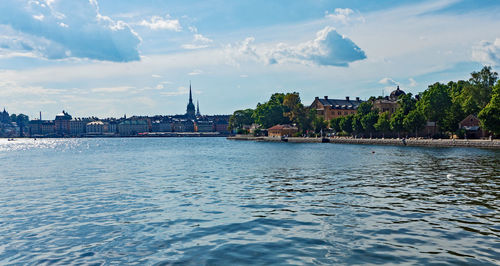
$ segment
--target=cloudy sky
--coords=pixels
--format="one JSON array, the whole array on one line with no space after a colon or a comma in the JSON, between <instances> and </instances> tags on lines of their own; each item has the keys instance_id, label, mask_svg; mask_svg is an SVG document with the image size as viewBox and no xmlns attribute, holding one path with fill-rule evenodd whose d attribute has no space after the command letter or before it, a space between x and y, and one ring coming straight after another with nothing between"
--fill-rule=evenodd
<instances>
[{"instance_id":1,"label":"cloudy sky","mask_svg":"<svg viewBox=\"0 0 500 266\"><path fill-rule=\"evenodd\" d=\"M376 96L386 94L398 85L405 91L416 93L422 91L432 82L466 79L472 71L478 70L484 65L491 65L498 72L500 65L500 0L372 1L303 0L299 1L243 0L239 1L211 0L1 0L0 5L0 105L12 113L24 113L32 117L42 111L45 119L53 119L54 115L64 109L74 116L97 116L102 117L130 115L180 114L185 112L189 84L191 80L195 101L199 100L202 114L228 114L238 109L255 107L256 103L266 101L273 92L300 92L304 104L310 104L315 96L335 98Z\"/></svg>"}]
</instances>

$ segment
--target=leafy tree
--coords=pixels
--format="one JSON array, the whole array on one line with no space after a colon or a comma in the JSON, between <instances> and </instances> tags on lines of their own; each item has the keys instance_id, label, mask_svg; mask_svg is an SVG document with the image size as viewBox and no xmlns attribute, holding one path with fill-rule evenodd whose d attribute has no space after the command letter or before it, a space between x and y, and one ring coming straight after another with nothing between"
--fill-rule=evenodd
<instances>
[{"instance_id":1,"label":"leafy tree","mask_svg":"<svg viewBox=\"0 0 500 266\"><path fill-rule=\"evenodd\" d=\"M385 137L385 132L389 131L391 127L390 126L390 115L388 111L385 112L381 113L380 113L378 117L377 121L374 125L375 130L382 132L383 137Z\"/></svg>"},{"instance_id":2,"label":"leafy tree","mask_svg":"<svg viewBox=\"0 0 500 266\"><path fill-rule=\"evenodd\" d=\"M500 135L500 82L498 82L493 90L493 94L490 101L483 110L479 113L478 117L480 121L483 128L492 132L497 135Z\"/></svg>"},{"instance_id":3,"label":"leafy tree","mask_svg":"<svg viewBox=\"0 0 500 266\"><path fill-rule=\"evenodd\" d=\"M353 117L355 116L351 115L347 115L349 116L342 117L342 118L339 123L341 129L349 134L351 134L353 131L353 125L352 127Z\"/></svg>"},{"instance_id":4,"label":"leafy tree","mask_svg":"<svg viewBox=\"0 0 500 266\"><path fill-rule=\"evenodd\" d=\"M17 115L12 113L10 117L12 122L14 122L19 126L20 130L20 136L23 137L24 135L24 128L28 125L29 121L29 117L28 116L21 113Z\"/></svg>"},{"instance_id":5,"label":"leafy tree","mask_svg":"<svg viewBox=\"0 0 500 266\"><path fill-rule=\"evenodd\" d=\"M448 92L447 86L440 83L436 83L430 86L429 86L427 90L423 92L420 101L418 101L418 106L421 112L423 113L427 120L437 122L441 126L446 114L452 103L451 98Z\"/></svg>"},{"instance_id":6,"label":"leafy tree","mask_svg":"<svg viewBox=\"0 0 500 266\"><path fill-rule=\"evenodd\" d=\"M258 104L253 114L253 119L254 117L255 122L259 124L265 128L271 127L277 124L285 124L291 122L288 118L284 116L285 110L283 103L285 95L282 93L276 93L271 96L269 101L262 104Z\"/></svg>"},{"instance_id":7,"label":"leafy tree","mask_svg":"<svg viewBox=\"0 0 500 266\"><path fill-rule=\"evenodd\" d=\"M332 118L330 121L330 128L336 132L340 132L342 130L340 126L340 122L342 119L342 117L338 117L336 118Z\"/></svg>"},{"instance_id":8,"label":"leafy tree","mask_svg":"<svg viewBox=\"0 0 500 266\"><path fill-rule=\"evenodd\" d=\"M400 95L398 99L398 102L400 106L399 109L402 109L403 114L406 115L411 111L416 108L416 99L412 97L412 93L408 93L404 95Z\"/></svg>"},{"instance_id":9,"label":"leafy tree","mask_svg":"<svg viewBox=\"0 0 500 266\"><path fill-rule=\"evenodd\" d=\"M404 115L403 110L404 109L398 108L395 113L391 116L390 122L390 126L391 130L397 132L398 134L398 138L400 137L400 133L404 130L404 126L403 121L405 117L405 113Z\"/></svg>"},{"instance_id":10,"label":"leafy tree","mask_svg":"<svg viewBox=\"0 0 500 266\"><path fill-rule=\"evenodd\" d=\"M457 102L453 102L448 110L447 110L442 122L442 126L443 130L450 132L454 132L458 129L458 125L466 116L463 110L461 105Z\"/></svg>"},{"instance_id":11,"label":"leafy tree","mask_svg":"<svg viewBox=\"0 0 500 266\"><path fill-rule=\"evenodd\" d=\"M498 72L492 72L491 66L484 66L480 72L472 72L469 81L478 88L478 92L479 96L478 101L481 108L487 105L490 101L491 96L493 87L498 78Z\"/></svg>"},{"instance_id":12,"label":"leafy tree","mask_svg":"<svg viewBox=\"0 0 500 266\"><path fill-rule=\"evenodd\" d=\"M247 109L243 110L238 110L233 113L229 120L229 128L232 129L241 128L245 125L250 125L254 123L254 120L252 116L254 111L253 109Z\"/></svg>"},{"instance_id":13,"label":"leafy tree","mask_svg":"<svg viewBox=\"0 0 500 266\"><path fill-rule=\"evenodd\" d=\"M357 114L353 116L352 123L352 127L353 131L356 135L363 132L364 130L363 126L361 122L362 116L359 114Z\"/></svg>"},{"instance_id":14,"label":"leafy tree","mask_svg":"<svg viewBox=\"0 0 500 266\"><path fill-rule=\"evenodd\" d=\"M408 115L403 119L403 126L407 132L415 132L415 136L417 137L418 131L424 127L426 122L425 116L423 115L419 109L415 109L411 111L410 111Z\"/></svg>"},{"instance_id":15,"label":"leafy tree","mask_svg":"<svg viewBox=\"0 0 500 266\"><path fill-rule=\"evenodd\" d=\"M378 119L378 111L374 110L372 110L361 118L361 123L365 132L367 132L370 134L370 138L372 137L372 133L375 132L375 127L373 126L377 123Z\"/></svg>"},{"instance_id":16,"label":"leafy tree","mask_svg":"<svg viewBox=\"0 0 500 266\"><path fill-rule=\"evenodd\" d=\"M315 133L319 133L327 129L328 125L327 121L326 121L320 116L316 115L313 120L312 123L313 128Z\"/></svg>"},{"instance_id":17,"label":"leafy tree","mask_svg":"<svg viewBox=\"0 0 500 266\"><path fill-rule=\"evenodd\" d=\"M362 116L368 114L371 110L373 106L371 101L367 101L360 103L357 110L357 114L361 115Z\"/></svg>"}]
</instances>

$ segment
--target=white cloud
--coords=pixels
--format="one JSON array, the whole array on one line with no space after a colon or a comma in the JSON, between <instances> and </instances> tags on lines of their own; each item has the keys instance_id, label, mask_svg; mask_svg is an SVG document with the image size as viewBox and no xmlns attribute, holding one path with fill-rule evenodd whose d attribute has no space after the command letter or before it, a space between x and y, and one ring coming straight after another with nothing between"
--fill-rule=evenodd
<instances>
[{"instance_id":1,"label":"white cloud","mask_svg":"<svg viewBox=\"0 0 500 266\"><path fill-rule=\"evenodd\" d=\"M160 78L163 76L156 74L152 74L151 76L154 78Z\"/></svg>"},{"instance_id":2,"label":"white cloud","mask_svg":"<svg viewBox=\"0 0 500 266\"><path fill-rule=\"evenodd\" d=\"M289 46L285 44L280 44L268 54L268 62L271 64L277 63L292 62L304 64L311 64L329 66L336 66L347 67L349 63L356 61L365 59L366 55L355 43L345 36L338 34L334 28L328 26L317 32L315 39L295 46Z\"/></svg>"},{"instance_id":3,"label":"white cloud","mask_svg":"<svg viewBox=\"0 0 500 266\"><path fill-rule=\"evenodd\" d=\"M500 66L500 38L496 38L494 42L485 41L485 40L481 41L477 46L473 47L472 55L472 59L475 61L480 62L484 64L496 66Z\"/></svg>"},{"instance_id":4,"label":"white cloud","mask_svg":"<svg viewBox=\"0 0 500 266\"><path fill-rule=\"evenodd\" d=\"M192 76L195 75L199 75L203 73L203 71L198 69L194 70L191 72L187 74Z\"/></svg>"},{"instance_id":5,"label":"white cloud","mask_svg":"<svg viewBox=\"0 0 500 266\"><path fill-rule=\"evenodd\" d=\"M20 38L26 43L32 43L33 54L50 59L62 59L70 57L85 58L108 61L128 61L139 60L139 55L137 47L140 42L139 36L123 21L115 21L108 17L101 15L96 1L77 0L73 1L51 1L47 2L31 1L24 3L14 0L2 0L2 7L0 11L0 25L9 32L9 36ZM66 27L71 27L72 31L68 31Z\"/></svg>"},{"instance_id":6,"label":"white cloud","mask_svg":"<svg viewBox=\"0 0 500 266\"><path fill-rule=\"evenodd\" d=\"M363 22L366 20L358 13L360 12L356 12L349 8L336 8L333 13L329 13L327 10L325 13L325 17L330 20L334 22L338 22L345 25L355 21Z\"/></svg>"},{"instance_id":7,"label":"white cloud","mask_svg":"<svg viewBox=\"0 0 500 266\"><path fill-rule=\"evenodd\" d=\"M390 78L387 77L382 79L378 82L381 84L388 85L396 86L400 84L399 83Z\"/></svg>"},{"instance_id":8,"label":"white cloud","mask_svg":"<svg viewBox=\"0 0 500 266\"><path fill-rule=\"evenodd\" d=\"M193 39L192 43L182 45L181 47L185 49L190 49L190 50L194 49L198 49L210 47L208 46L214 41L206 37L201 34L196 33L193 35Z\"/></svg>"},{"instance_id":9,"label":"white cloud","mask_svg":"<svg viewBox=\"0 0 500 266\"><path fill-rule=\"evenodd\" d=\"M92 88L91 91L95 93L111 93L124 92L129 91L129 90L134 88L135 87L127 86L118 86L116 87L106 87L96 88Z\"/></svg>"},{"instance_id":10,"label":"white cloud","mask_svg":"<svg viewBox=\"0 0 500 266\"><path fill-rule=\"evenodd\" d=\"M185 95L189 93L189 88L181 86L182 87L179 87L174 91L161 92L161 95L168 96L172 96Z\"/></svg>"},{"instance_id":11,"label":"white cloud","mask_svg":"<svg viewBox=\"0 0 500 266\"><path fill-rule=\"evenodd\" d=\"M155 16L151 17L150 21L142 20L139 24L139 25L147 27L153 30L169 30L176 31L178 32L182 30L179 20L175 19L170 19L170 16L167 14L165 18L159 16Z\"/></svg>"},{"instance_id":12,"label":"white cloud","mask_svg":"<svg viewBox=\"0 0 500 266\"><path fill-rule=\"evenodd\" d=\"M409 78L409 83L410 81L409 87L413 87L417 86L418 83L412 78Z\"/></svg>"}]
</instances>

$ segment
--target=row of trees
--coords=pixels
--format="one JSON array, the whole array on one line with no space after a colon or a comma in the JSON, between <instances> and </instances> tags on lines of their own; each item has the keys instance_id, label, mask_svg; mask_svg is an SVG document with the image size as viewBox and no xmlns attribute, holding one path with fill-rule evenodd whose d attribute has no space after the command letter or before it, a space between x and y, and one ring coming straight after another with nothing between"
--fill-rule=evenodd
<instances>
[{"instance_id":1,"label":"row of trees","mask_svg":"<svg viewBox=\"0 0 500 266\"><path fill-rule=\"evenodd\" d=\"M381 113L373 107L374 96L367 101L360 104L356 114L332 119L329 123L325 121L313 111L303 105L297 92L284 94L280 93L273 94L269 100L263 104L259 103L255 109L248 109L235 111L229 122L232 129L241 129L245 125L257 124L264 128L268 128L274 125L292 123L298 127L301 134L309 132L319 132L329 127L334 131L344 134L370 136L375 133L384 135L388 133L399 135L403 133L416 135L425 125L427 121L436 122L439 129L439 134L445 133L449 134L460 133L458 126L460 121L470 114L478 115L482 127L500 136L500 82L497 73L492 71L491 67L484 67L478 72L472 72L469 80L451 81L447 84L439 83L432 84L423 92L414 97L411 92L398 98L399 107L392 115L387 112Z\"/></svg>"},{"instance_id":2,"label":"row of trees","mask_svg":"<svg viewBox=\"0 0 500 266\"><path fill-rule=\"evenodd\" d=\"M243 126L245 125L259 124L262 128L268 128L278 124L295 124L299 130L299 134L305 134L309 132L314 132L319 133L320 131L328 128L328 123L316 114L315 110L311 110L302 104L299 93L295 92L291 93L274 93L266 103L258 103L255 109L236 110L230 118L229 123L229 129L239 129L241 134Z\"/></svg>"}]
</instances>

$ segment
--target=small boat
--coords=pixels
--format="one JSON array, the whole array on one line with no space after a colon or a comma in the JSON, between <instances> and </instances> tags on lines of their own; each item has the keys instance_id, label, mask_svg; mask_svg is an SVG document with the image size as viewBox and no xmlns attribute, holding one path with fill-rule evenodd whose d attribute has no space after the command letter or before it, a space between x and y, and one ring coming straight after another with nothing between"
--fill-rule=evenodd
<instances>
[{"instance_id":1,"label":"small boat","mask_svg":"<svg viewBox=\"0 0 500 266\"><path fill-rule=\"evenodd\" d=\"M15 139L13 138L8 138L8 141L15 141Z\"/></svg>"}]
</instances>

